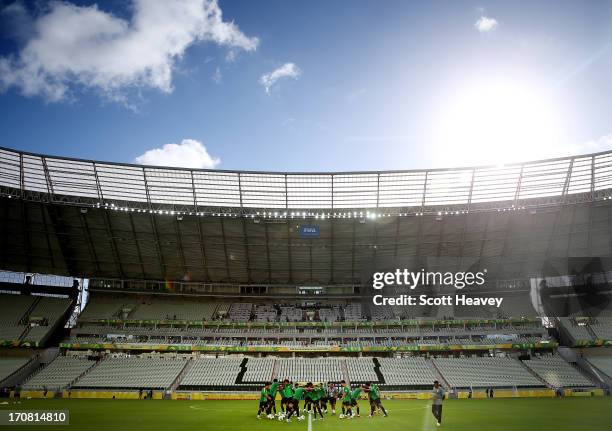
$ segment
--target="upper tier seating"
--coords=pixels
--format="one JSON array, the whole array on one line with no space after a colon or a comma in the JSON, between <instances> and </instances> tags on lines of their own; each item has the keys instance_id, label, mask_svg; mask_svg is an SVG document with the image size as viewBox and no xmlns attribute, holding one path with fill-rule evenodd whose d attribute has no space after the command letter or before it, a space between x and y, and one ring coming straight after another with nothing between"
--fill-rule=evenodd
<instances>
[{"instance_id":1,"label":"upper tier seating","mask_svg":"<svg viewBox=\"0 0 612 431\"><path fill-rule=\"evenodd\" d=\"M8 357L4 358L0 358L0 381L5 379L17 371L29 362L31 358L29 357Z\"/></svg>"},{"instance_id":2,"label":"upper tier seating","mask_svg":"<svg viewBox=\"0 0 612 431\"><path fill-rule=\"evenodd\" d=\"M608 317L598 317L595 321L590 323L589 326L595 334L598 339L607 340L612 340L612 318Z\"/></svg>"},{"instance_id":3,"label":"upper tier seating","mask_svg":"<svg viewBox=\"0 0 612 431\"><path fill-rule=\"evenodd\" d=\"M260 305L255 308L255 321L260 322L275 322L277 317L277 312L275 308L271 305Z\"/></svg>"},{"instance_id":4,"label":"upper tier seating","mask_svg":"<svg viewBox=\"0 0 612 431\"><path fill-rule=\"evenodd\" d=\"M18 340L26 329L25 323L20 321L24 316L33 303L36 297L32 296L9 294L0 294L0 340Z\"/></svg>"},{"instance_id":5,"label":"upper tier seating","mask_svg":"<svg viewBox=\"0 0 612 431\"><path fill-rule=\"evenodd\" d=\"M107 295L92 295L87 303L87 305L81 314L81 319L110 319L123 317L121 312L124 308L130 310L136 306L135 298L119 297L111 297Z\"/></svg>"},{"instance_id":6,"label":"upper tier seating","mask_svg":"<svg viewBox=\"0 0 612 431\"><path fill-rule=\"evenodd\" d=\"M14 326L19 324L21 319L37 297L26 295L4 294L0 294L0 326Z\"/></svg>"},{"instance_id":7,"label":"upper tier seating","mask_svg":"<svg viewBox=\"0 0 612 431\"><path fill-rule=\"evenodd\" d=\"M595 385L558 355L532 358L523 362L550 385L557 388L562 387L586 387Z\"/></svg>"},{"instance_id":8,"label":"upper tier seating","mask_svg":"<svg viewBox=\"0 0 612 431\"><path fill-rule=\"evenodd\" d=\"M203 320L207 321L211 319L216 307L214 303L185 299L167 299L163 298L157 299L150 298L138 304L131 314L130 318L138 320L186 320L199 321Z\"/></svg>"},{"instance_id":9,"label":"upper tier seating","mask_svg":"<svg viewBox=\"0 0 612 431\"><path fill-rule=\"evenodd\" d=\"M562 325L573 339L574 341L585 340L592 340L592 337L585 325L578 325L574 319L567 317L563 317L559 319Z\"/></svg>"},{"instance_id":10,"label":"upper tier seating","mask_svg":"<svg viewBox=\"0 0 612 431\"><path fill-rule=\"evenodd\" d=\"M25 341L42 342L44 339L54 327L57 322L64 314L68 309L71 303L70 299L65 298L45 297L41 297L40 301L39 301L29 315L32 317L44 318L47 324L42 326L32 326L24 338Z\"/></svg>"},{"instance_id":11,"label":"upper tier seating","mask_svg":"<svg viewBox=\"0 0 612 431\"><path fill-rule=\"evenodd\" d=\"M298 322L303 320L303 312L301 308L290 306L280 306L281 311L280 320L282 322Z\"/></svg>"},{"instance_id":12,"label":"upper tier seating","mask_svg":"<svg viewBox=\"0 0 612 431\"><path fill-rule=\"evenodd\" d=\"M588 362L611 378L612 378L612 356L592 356L587 358Z\"/></svg>"},{"instance_id":13,"label":"upper tier seating","mask_svg":"<svg viewBox=\"0 0 612 431\"><path fill-rule=\"evenodd\" d=\"M540 387L544 384L534 376L521 365L517 360L507 357L474 357L472 358L442 358L434 359L433 362L451 387L465 388L470 387Z\"/></svg>"},{"instance_id":14,"label":"upper tier seating","mask_svg":"<svg viewBox=\"0 0 612 431\"><path fill-rule=\"evenodd\" d=\"M344 309L344 317L346 321L359 321L363 320L362 307L361 303L352 303L347 305Z\"/></svg>"},{"instance_id":15,"label":"upper tier seating","mask_svg":"<svg viewBox=\"0 0 612 431\"><path fill-rule=\"evenodd\" d=\"M335 306L337 307L327 308L321 308L319 311L319 317L320 321L327 322L335 322L339 320L340 320L340 314L341 316L340 307Z\"/></svg>"},{"instance_id":16,"label":"upper tier seating","mask_svg":"<svg viewBox=\"0 0 612 431\"><path fill-rule=\"evenodd\" d=\"M229 311L229 318L233 321L250 321L253 305L254 304L249 303L233 303Z\"/></svg>"}]
</instances>

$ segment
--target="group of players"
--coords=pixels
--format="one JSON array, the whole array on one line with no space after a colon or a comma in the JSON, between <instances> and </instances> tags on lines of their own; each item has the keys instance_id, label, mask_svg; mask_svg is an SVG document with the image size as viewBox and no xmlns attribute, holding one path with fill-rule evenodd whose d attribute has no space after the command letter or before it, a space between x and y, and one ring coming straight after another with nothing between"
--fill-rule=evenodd
<instances>
[{"instance_id":1,"label":"group of players","mask_svg":"<svg viewBox=\"0 0 612 431\"><path fill-rule=\"evenodd\" d=\"M285 420L290 423L293 416L299 421L304 420L304 410L313 414L313 420L317 420L317 413L323 419L328 410L328 404L332 415L336 415L336 406L337 400L341 400L341 413L338 417L342 419L352 419L360 416L360 410L358 402L362 392L367 393L370 406L370 419L379 411L386 417L387 412L382 404L380 391L377 384L372 383L356 386L352 389L343 379L340 383L340 388L330 381L326 386L322 383L314 384L310 382L304 384L294 383L286 379L281 382L274 378L274 382L267 382L261 390L257 418L260 419L263 412L270 419ZM277 392L281 397L280 407L281 411L277 412L276 404ZM305 403L300 411L300 401Z\"/></svg>"}]
</instances>

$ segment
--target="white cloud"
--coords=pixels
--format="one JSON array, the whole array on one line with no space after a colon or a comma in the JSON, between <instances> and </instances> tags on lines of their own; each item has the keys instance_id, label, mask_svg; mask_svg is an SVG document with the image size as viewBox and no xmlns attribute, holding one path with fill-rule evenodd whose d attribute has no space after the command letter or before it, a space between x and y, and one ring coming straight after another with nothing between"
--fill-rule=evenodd
<instances>
[{"instance_id":1,"label":"white cloud","mask_svg":"<svg viewBox=\"0 0 612 431\"><path fill-rule=\"evenodd\" d=\"M216 84L220 84L222 81L223 76L221 71L220 68L221 67L217 67L211 78Z\"/></svg>"},{"instance_id":2,"label":"white cloud","mask_svg":"<svg viewBox=\"0 0 612 431\"><path fill-rule=\"evenodd\" d=\"M600 137L597 139L586 142L579 146L579 151L585 153L593 153L607 151L612 150L612 134L608 134Z\"/></svg>"},{"instance_id":3,"label":"white cloud","mask_svg":"<svg viewBox=\"0 0 612 431\"><path fill-rule=\"evenodd\" d=\"M259 81L261 85L263 85L267 94L271 89L279 79L287 78L298 79L302 71L293 63L286 63L281 66L273 71L269 73L262 75Z\"/></svg>"},{"instance_id":4,"label":"white cloud","mask_svg":"<svg viewBox=\"0 0 612 431\"><path fill-rule=\"evenodd\" d=\"M495 30L498 26L498 22L495 18L482 16L475 22L474 26L479 32L484 33L489 32Z\"/></svg>"},{"instance_id":5,"label":"white cloud","mask_svg":"<svg viewBox=\"0 0 612 431\"><path fill-rule=\"evenodd\" d=\"M233 22L222 21L222 12L216 0L179 0L175 1L133 0L133 14L129 21L101 10L96 6L78 6L64 2L52 2L47 12L36 18L33 24L34 33L17 54L0 58L0 91L13 87L18 88L25 96L42 95L50 101L58 101L69 97L74 85L95 89L112 100L124 100L129 89L145 87L156 89L168 93L172 91L172 76L175 63L182 58L190 45L200 42L210 42L234 50L255 51L258 45L258 38L246 36Z\"/></svg>"},{"instance_id":6,"label":"white cloud","mask_svg":"<svg viewBox=\"0 0 612 431\"><path fill-rule=\"evenodd\" d=\"M179 145L173 143L164 145L160 148L152 149L135 158L135 163L146 165L181 167L198 169L209 168L215 168L220 162L219 158L213 157L209 154L205 146L199 141L192 139L183 139Z\"/></svg>"}]
</instances>

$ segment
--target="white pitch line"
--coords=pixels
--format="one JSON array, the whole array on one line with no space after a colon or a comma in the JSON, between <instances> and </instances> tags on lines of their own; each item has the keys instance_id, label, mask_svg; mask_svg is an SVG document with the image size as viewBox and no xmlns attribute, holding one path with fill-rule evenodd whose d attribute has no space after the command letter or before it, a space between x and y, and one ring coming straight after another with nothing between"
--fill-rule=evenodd
<instances>
[{"instance_id":1,"label":"white pitch line","mask_svg":"<svg viewBox=\"0 0 612 431\"><path fill-rule=\"evenodd\" d=\"M310 414L308 414L308 431L312 431L312 415Z\"/></svg>"}]
</instances>

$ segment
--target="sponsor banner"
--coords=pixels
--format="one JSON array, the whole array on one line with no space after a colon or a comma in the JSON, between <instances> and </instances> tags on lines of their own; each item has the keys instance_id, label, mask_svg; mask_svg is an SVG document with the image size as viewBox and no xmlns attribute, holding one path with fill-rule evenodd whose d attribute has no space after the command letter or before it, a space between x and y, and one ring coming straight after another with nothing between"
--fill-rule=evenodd
<instances>
[{"instance_id":1,"label":"sponsor banner","mask_svg":"<svg viewBox=\"0 0 612 431\"><path fill-rule=\"evenodd\" d=\"M267 346L222 346L180 345L117 343L60 343L61 348L80 350L119 350L174 351L226 352L233 353L266 352L340 352L344 353L357 352L380 352L437 351L481 350L502 349L536 349L557 347L558 343L548 342L550 343L524 343L502 344L472 345L417 345L395 346L391 347L385 346L355 347L325 346L316 346L303 348Z\"/></svg>"},{"instance_id":2,"label":"sponsor banner","mask_svg":"<svg viewBox=\"0 0 612 431\"><path fill-rule=\"evenodd\" d=\"M320 236L320 227L317 225L301 225L299 228L299 234L301 238L319 238Z\"/></svg>"},{"instance_id":3,"label":"sponsor banner","mask_svg":"<svg viewBox=\"0 0 612 431\"><path fill-rule=\"evenodd\" d=\"M419 327L461 326L466 325L485 325L525 323L535 323L541 321L538 319L526 318L524 319L474 319L452 320L422 320L418 319L402 320L351 322L277 322L273 323L261 322L229 322L207 321L171 320L137 320L129 319L125 320L119 319L80 319L80 323L101 323L109 325L116 324L132 324L141 326L154 325L160 326L169 325L186 325L194 327L239 328L268 328L272 329L276 328L295 327L336 327L340 328L353 327L357 328L410 326Z\"/></svg>"},{"instance_id":4,"label":"sponsor banner","mask_svg":"<svg viewBox=\"0 0 612 431\"><path fill-rule=\"evenodd\" d=\"M575 344L575 347L595 347L608 346L612 346L612 340L606 340L598 339L596 340L577 340Z\"/></svg>"},{"instance_id":5,"label":"sponsor banner","mask_svg":"<svg viewBox=\"0 0 612 431\"><path fill-rule=\"evenodd\" d=\"M29 341L9 340L0 340L0 347L39 347L39 343L34 341Z\"/></svg>"}]
</instances>

